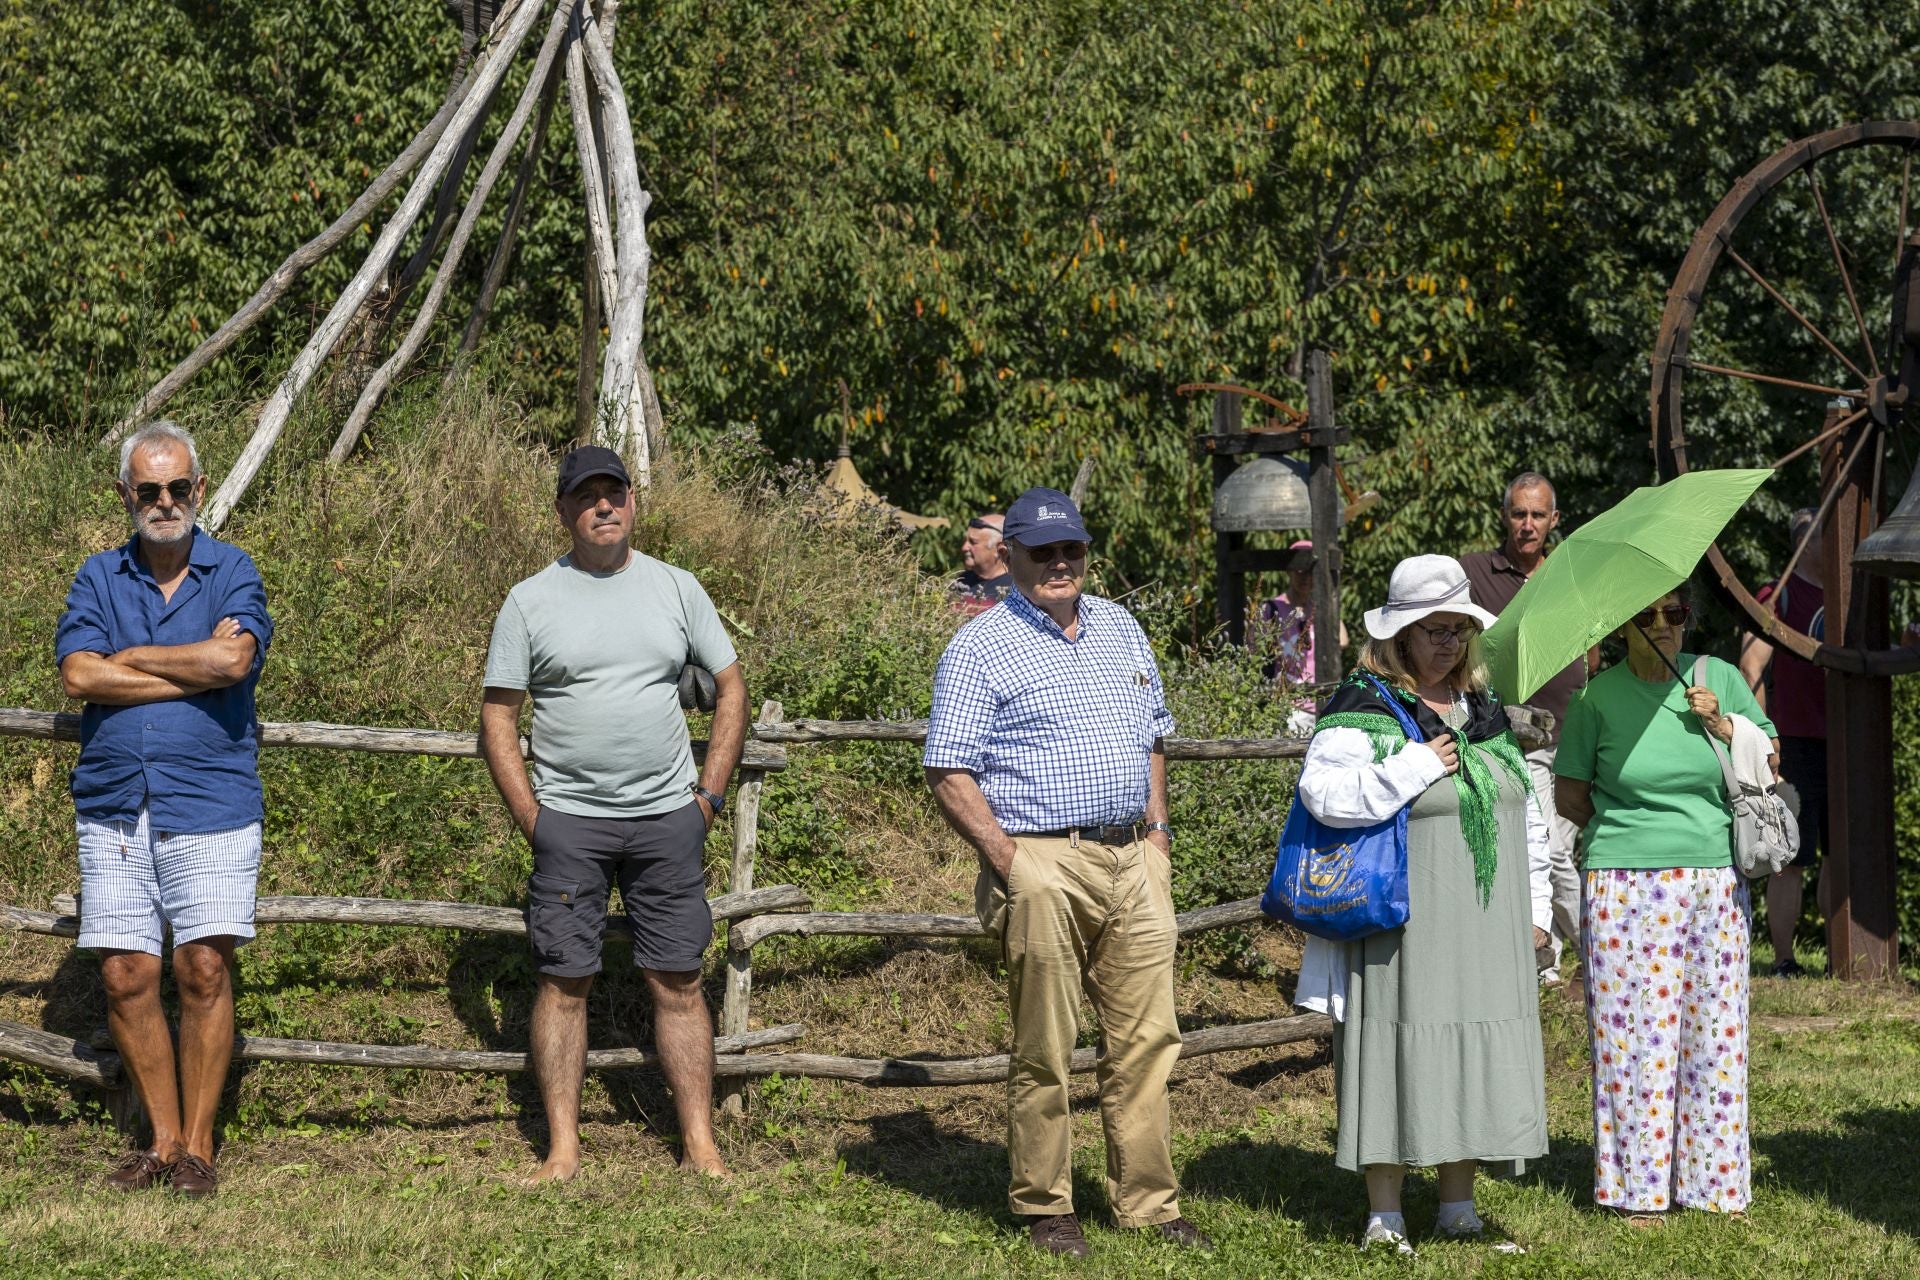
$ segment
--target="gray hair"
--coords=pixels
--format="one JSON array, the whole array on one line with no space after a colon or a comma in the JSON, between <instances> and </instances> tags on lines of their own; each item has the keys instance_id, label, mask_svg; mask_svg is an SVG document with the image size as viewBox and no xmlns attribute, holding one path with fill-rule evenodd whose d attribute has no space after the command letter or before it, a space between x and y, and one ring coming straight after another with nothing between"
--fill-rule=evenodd
<instances>
[{"instance_id":1,"label":"gray hair","mask_svg":"<svg viewBox=\"0 0 1920 1280\"><path fill-rule=\"evenodd\" d=\"M1518 474L1510 481L1503 492L1502 507L1503 513L1512 509L1512 495L1517 490L1539 486L1547 489L1550 495L1551 509L1557 510L1557 494L1551 481L1538 471L1527 470Z\"/></svg>"},{"instance_id":2,"label":"gray hair","mask_svg":"<svg viewBox=\"0 0 1920 1280\"><path fill-rule=\"evenodd\" d=\"M161 419L146 424L127 437L121 445L118 476L122 484L131 484L131 459L140 449L168 443L183 445L188 454L192 478L198 479L201 475L196 446L190 434L171 420Z\"/></svg>"}]
</instances>

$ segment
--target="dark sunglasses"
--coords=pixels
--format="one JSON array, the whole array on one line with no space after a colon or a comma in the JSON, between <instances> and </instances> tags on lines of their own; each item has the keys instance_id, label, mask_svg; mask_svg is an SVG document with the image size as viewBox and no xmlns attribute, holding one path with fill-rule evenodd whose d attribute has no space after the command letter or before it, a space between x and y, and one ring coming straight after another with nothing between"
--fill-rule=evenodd
<instances>
[{"instance_id":1,"label":"dark sunglasses","mask_svg":"<svg viewBox=\"0 0 1920 1280\"><path fill-rule=\"evenodd\" d=\"M1035 565L1049 565L1063 559L1070 561L1084 560L1088 549L1086 544L1077 542L1066 542L1039 547L1024 547L1027 556Z\"/></svg>"},{"instance_id":2,"label":"dark sunglasses","mask_svg":"<svg viewBox=\"0 0 1920 1280\"><path fill-rule=\"evenodd\" d=\"M1676 604L1658 608L1648 608L1635 615L1632 620L1638 627L1645 628L1653 625L1657 615L1663 615L1668 626L1677 628L1687 623L1691 615L1690 605Z\"/></svg>"},{"instance_id":3,"label":"dark sunglasses","mask_svg":"<svg viewBox=\"0 0 1920 1280\"><path fill-rule=\"evenodd\" d=\"M185 477L173 479L164 486L156 482L147 482L134 486L133 491L139 504L145 506L157 503L163 488L176 504L183 504L188 501L194 490L194 480Z\"/></svg>"},{"instance_id":4,"label":"dark sunglasses","mask_svg":"<svg viewBox=\"0 0 1920 1280\"><path fill-rule=\"evenodd\" d=\"M1001 526L993 524L981 517L976 517L969 520L967 527L971 529L986 529L998 533L1002 532Z\"/></svg>"}]
</instances>

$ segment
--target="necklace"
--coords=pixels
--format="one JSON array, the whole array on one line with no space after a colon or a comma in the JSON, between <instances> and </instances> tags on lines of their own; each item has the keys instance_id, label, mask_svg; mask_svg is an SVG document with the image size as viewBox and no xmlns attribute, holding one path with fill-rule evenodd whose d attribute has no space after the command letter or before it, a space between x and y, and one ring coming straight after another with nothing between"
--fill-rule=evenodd
<instances>
[{"instance_id":1,"label":"necklace","mask_svg":"<svg viewBox=\"0 0 1920 1280\"><path fill-rule=\"evenodd\" d=\"M1428 699L1424 693L1420 695L1422 703L1432 710L1446 728L1457 730L1463 727L1470 718L1467 695L1464 690L1457 693L1450 694L1444 709L1435 708L1433 699Z\"/></svg>"}]
</instances>

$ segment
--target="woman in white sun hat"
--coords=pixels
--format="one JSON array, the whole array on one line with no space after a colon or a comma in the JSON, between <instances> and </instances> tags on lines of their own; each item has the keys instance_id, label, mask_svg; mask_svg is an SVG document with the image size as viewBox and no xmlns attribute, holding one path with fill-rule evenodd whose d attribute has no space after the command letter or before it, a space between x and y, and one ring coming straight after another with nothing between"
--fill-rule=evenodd
<instances>
[{"instance_id":1,"label":"woman in white sun hat","mask_svg":"<svg viewBox=\"0 0 1920 1280\"><path fill-rule=\"evenodd\" d=\"M1472 603L1464 571L1453 557L1422 554L1395 566L1386 604L1365 614L1368 636L1355 673L1338 688L1319 719L1298 782L1298 802L1325 825L1356 828L1380 823L1407 807L1408 921L1404 926L1340 944L1310 937L1295 1002L1333 1015L1338 1122L1336 1165L1365 1173L1370 1213L1362 1245L1382 1243L1410 1253L1400 1194L1407 1166L1437 1167L1440 1205L1437 1236L1482 1238L1486 1230L1473 1205L1474 1172L1481 1163L1513 1169L1547 1151L1547 1134L1534 950L1549 919L1546 829L1502 704L1488 688L1478 635L1495 617ZM1426 741L1411 741L1384 699L1391 697L1411 717Z\"/></svg>"}]
</instances>

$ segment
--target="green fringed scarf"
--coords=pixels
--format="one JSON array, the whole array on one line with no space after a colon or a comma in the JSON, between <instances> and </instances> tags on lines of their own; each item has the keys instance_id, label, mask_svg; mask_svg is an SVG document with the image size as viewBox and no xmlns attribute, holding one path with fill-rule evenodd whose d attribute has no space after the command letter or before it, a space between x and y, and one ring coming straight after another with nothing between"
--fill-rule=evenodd
<instances>
[{"instance_id":1,"label":"green fringed scarf","mask_svg":"<svg viewBox=\"0 0 1920 1280\"><path fill-rule=\"evenodd\" d=\"M1496 766L1525 791L1533 790L1530 775L1499 698L1490 692L1468 695L1469 721L1458 733L1460 768L1452 777L1460 806L1462 833L1474 862L1474 877L1483 908L1489 904L1496 864L1498 835L1495 810L1499 786L1493 770ZM1342 682L1316 723L1315 731L1339 727L1361 730L1370 739L1376 763L1401 751L1409 741L1398 719L1382 704L1377 690L1357 674ZM1387 685L1429 739L1447 730L1442 721L1416 697Z\"/></svg>"}]
</instances>

